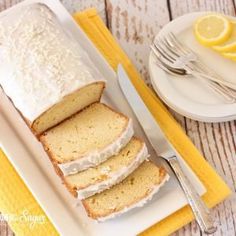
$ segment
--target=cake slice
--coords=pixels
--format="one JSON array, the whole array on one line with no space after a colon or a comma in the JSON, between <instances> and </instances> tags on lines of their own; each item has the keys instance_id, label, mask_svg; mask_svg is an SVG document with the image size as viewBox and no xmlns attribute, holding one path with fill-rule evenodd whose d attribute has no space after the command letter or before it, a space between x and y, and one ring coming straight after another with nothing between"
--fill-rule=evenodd
<instances>
[{"instance_id":1,"label":"cake slice","mask_svg":"<svg viewBox=\"0 0 236 236\"><path fill-rule=\"evenodd\" d=\"M23 6L10 11L0 18L0 54L5 56L0 56L0 84L6 94L23 117L26 122L31 129L37 136L46 130L54 126L89 105L100 100L105 84L105 79L92 63L86 52L60 22L55 14L45 4L36 3Z\"/></svg>"},{"instance_id":2,"label":"cake slice","mask_svg":"<svg viewBox=\"0 0 236 236\"><path fill-rule=\"evenodd\" d=\"M109 158L109 159L97 166L83 171L73 175L65 176L64 181L67 187L72 194L79 199L83 199L103 191L120 182L124 179L138 167L148 156L148 151L146 146L144 142L136 138L132 138L128 144L120 151L120 153Z\"/></svg>"},{"instance_id":3,"label":"cake slice","mask_svg":"<svg viewBox=\"0 0 236 236\"><path fill-rule=\"evenodd\" d=\"M116 185L109 189L95 195L81 201L83 204L89 217L99 221L103 221L112 218L136 207L140 207L144 205L148 200L152 199L153 195L158 192L159 188L164 185L169 178L169 176L166 171L163 167L158 167L150 161L144 161L136 170L120 183Z\"/></svg>"},{"instance_id":4,"label":"cake slice","mask_svg":"<svg viewBox=\"0 0 236 236\"><path fill-rule=\"evenodd\" d=\"M44 133L44 134L40 136L40 140L48 153L50 158L57 167L61 170L62 174L67 175L74 174L90 167L95 166L103 162L112 156L118 154L121 149L129 142L133 135L133 128L131 120L120 113L116 112L107 106L101 103L96 103L89 106L77 114Z\"/></svg>"}]
</instances>

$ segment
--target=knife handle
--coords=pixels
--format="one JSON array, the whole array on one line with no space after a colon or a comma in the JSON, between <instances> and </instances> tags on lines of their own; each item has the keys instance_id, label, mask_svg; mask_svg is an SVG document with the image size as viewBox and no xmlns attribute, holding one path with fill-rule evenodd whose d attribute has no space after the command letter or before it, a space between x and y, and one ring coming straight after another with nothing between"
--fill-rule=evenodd
<instances>
[{"instance_id":1,"label":"knife handle","mask_svg":"<svg viewBox=\"0 0 236 236\"><path fill-rule=\"evenodd\" d=\"M211 218L209 210L196 191L194 187L190 182L183 172L178 160L176 156L173 156L167 159L172 169L176 175L179 182L182 188L195 216L197 222L202 231L207 234L212 234L218 229L214 225L212 218Z\"/></svg>"}]
</instances>

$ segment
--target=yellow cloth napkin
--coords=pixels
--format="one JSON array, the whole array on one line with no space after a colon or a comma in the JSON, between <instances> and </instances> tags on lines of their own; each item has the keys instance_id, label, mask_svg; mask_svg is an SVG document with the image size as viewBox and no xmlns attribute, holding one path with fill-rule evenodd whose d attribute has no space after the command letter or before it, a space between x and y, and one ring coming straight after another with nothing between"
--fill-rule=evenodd
<instances>
[{"instance_id":1,"label":"yellow cloth napkin","mask_svg":"<svg viewBox=\"0 0 236 236\"><path fill-rule=\"evenodd\" d=\"M122 63L132 82L139 94L170 141L196 174L205 186L207 190L206 194L204 194L203 198L208 207L213 207L227 197L231 192L228 187L209 164L205 160L183 131L182 129L152 90L148 88L127 56L117 43L98 15L95 9L88 9L87 11L81 12L74 15L75 19L90 39L107 60L114 70L116 70L118 64ZM142 235L158 235L158 236L171 234L178 229L192 221L194 217L190 208L186 206L160 222L154 225L142 233Z\"/></svg>"},{"instance_id":2,"label":"yellow cloth napkin","mask_svg":"<svg viewBox=\"0 0 236 236\"><path fill-rule=\"evenodd\" d=\"M118 63L122 63L129 75L132 82L155 118L167 136L174 146L183 157L200 179L207 189L207 193L203 197L204 201L209 207L213 207L224 199L230 194L230 190L227 186L200 154L162 103L140 78L138 73L128 58L119 46L110 33L98 15L95 9L89 9L89 10L75 14L74 18L101 53L102 53L110 65L116 70ZM45 216L43 224L36 224L33 228L28 221L19 222L15 221L8 221L16 235L57 235L57 232L21 179L12 166L5 155L0 150L0 211L6 215L13 214L17 216L21 215L23 211L28 211L28 214L35 215ZM188 206L181 209L165 219L151 227L142 233L142 235L156 235L160 236L168 235L187 224L193 219L193 214Z\"/></svg>"},{"instance_id":3,"label":"yellow cloth napkin","mask_svg":"<svg viewBox=\"0 0 236 236\"><path fill-rule=\"evenodd\" d=\"M23 236L40 236L42 235L49 236L59 235L33 196L5 155L0 148L0 212L5 215L5 217L13 231L18 235Z\"/></svg>"}]
</instances>

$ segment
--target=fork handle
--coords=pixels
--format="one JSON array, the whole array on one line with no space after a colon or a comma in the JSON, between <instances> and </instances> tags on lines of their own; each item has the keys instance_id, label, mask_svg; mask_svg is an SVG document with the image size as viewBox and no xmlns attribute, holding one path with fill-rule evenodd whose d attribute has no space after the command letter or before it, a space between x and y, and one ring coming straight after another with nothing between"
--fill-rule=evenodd
<instances>
[{"instance_id":1,"label":"fork handle","mask_svg":"<svg viewBox=\"0 0 236 236\"><path fill-rule=\"evenodd\" d=\"M197 222L202 231L207 234L213 234L217 229L214 225L212 218L211 218L209 210L188 179L185 175L181 168L178 160L176 156L172 156L172 157L167 159L172 169L176 175L179 182L191 207L194 214Z\"/></svg>"},{"instance_id":2,"label":"fork handle","mask_svg":"<svg viewBox=\"0 0 236 236\"><path fill-rule=\"evenodd\" d=\"M184 69L194 76L196 78L200 79L208 84L208 86L214 90L214 91L223 96L225 100L231 103L235 102L236 100L236 94L233 93L233 88L232 90L223 85L221 85L216 82L209 80L205 79L207 78L202 77L200 73L196 72L188 67L186 66L185 65Z\"/></svg>"},{"instance_id":3,"label":"fork handle","mask_svg":"<svg viewBox=\"0 0 236 236\"><path fill-rule=\"evenodd\" d=\"M236 83L234 83L227 81L222 78L215 72L210 69L203 63L199 60L197 60L196 63L197 64L193 63L191 65L198 69L198 70L202 77L207 78L205 79L210 80L220 84L226 86L234 91L236 91Z\"/></svg>"},{"instance_id":4,"label":"fork handle","mask_svg":"<svg viewBox=\"0 0 236 236\"><path fill-rule=\"evenodd\" d=\"M236 83L232 83L218 78L210 75L205 74L202 72L198 72L201 76L208 80L215 82L221 85L227 86L228 88L232 89L232 91L236 92Z\"/></svg>"}]
</instances>

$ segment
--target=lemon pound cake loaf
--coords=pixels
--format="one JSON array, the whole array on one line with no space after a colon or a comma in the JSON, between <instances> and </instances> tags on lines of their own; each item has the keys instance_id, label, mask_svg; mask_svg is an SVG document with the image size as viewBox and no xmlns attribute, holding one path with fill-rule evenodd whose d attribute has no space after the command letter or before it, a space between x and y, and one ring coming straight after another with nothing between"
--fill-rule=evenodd
<instances>
[{"instance_id":1,"label":"lemon pound cake loaf","mask_svg":"<svg viewBox=\"0 0 236 236\"><path fill-rule=\"evenodd\" d=\"M79 46L77 42L69 33L65 31L55 15L46 5L38 3L20 7L16 10L11 11L0 19L0 84L6 94L11 100L36 135L41 133L49 128L54 126L90 104L99 101L106 82L103 77L92 63L84 50Z\"/></svg>"},{"instance_id":2,"label":"lemon pound cake loaf","mask_svg":"<svg viewBox=\"0 0 236 236\"><path fill-rule=\"evenodd\" d=\"M94 103L80 112L41 135L40 139L51 159L60 169L64 175L70 175L99 164L106 160L113 155L118 154L121 149L129 142L133 135L133 128L131 119L130 119L123 115L114 111L107 106L101 103Z\"/></svg>"},{"instance_id":3,"label":"lemon pound cake loaf","mask_svg":"<svg viewBox=\"0 0 236 236\"><path fill-rule=\"evenodd\" d=\"M97 166L83 171L73 175L66 176L64 179L65 184L73 195L79 199L83 199L93 195L107 189L123 180L139 166L148 156L148 151L145 143L140 140L136 138L132 138L130 142L120 151L120 153L111 157L106 161L102 163Z\"/></svg>"},{"instance_id":4,"label":"lemon pound cake loaf","mask_svg":"<svg viewBox=\"0 0 236 236\"><path fill-rule=\"evenodd\" d=\"M144 161L136 170L120 183L116 185L109 189L97 194L86 199L82 200L82 202L87 212L88 216L96 220L100 221L104 221L114 217L134 208L143 206L146 202L152 198L154 194L158 192L159 188L164 185L164 184L169 178L168 174L163 167L159 168L150 161Z\"/></svg>"}]
</instances>

